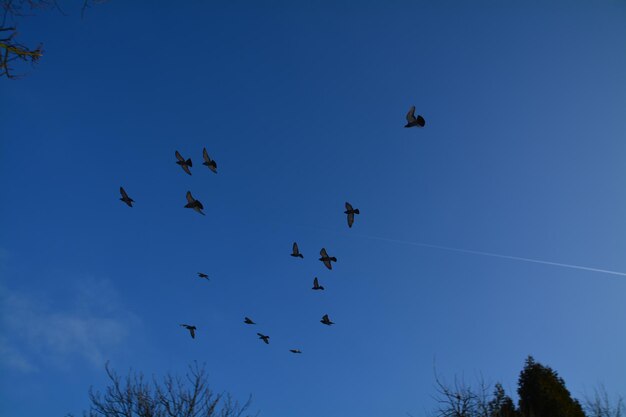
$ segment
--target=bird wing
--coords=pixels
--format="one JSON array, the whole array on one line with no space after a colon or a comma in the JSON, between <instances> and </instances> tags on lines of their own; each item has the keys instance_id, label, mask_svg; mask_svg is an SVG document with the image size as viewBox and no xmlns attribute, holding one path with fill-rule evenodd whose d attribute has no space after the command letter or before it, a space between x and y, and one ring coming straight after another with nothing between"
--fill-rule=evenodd
<instances>
[{"instance_id":1,"label":"bird wing","mask_svg":"<svg viewBox=\"0 0 626 417\"><path fill-rule=\"evenodd\" d=\"M175 153L176 158L180 161L184 162L185 161L181 154L176 150Z\"/></svg>"},{"instance_id":2,"label":"bird wing","mask_svg":"<svg viewBox=\"0 0 626 417\"><path fill-rule=\"evenodd\" d=\"M294 255L295 255L299 254L299 250L298 246L296 242L294 242L293 245L292 251Z\"/></svg>"},{"instance_id":3,"label":"bird wing","mask_svg":"<svg viewBox=\"0 0 626 417\"><path fill-rule=\"evenodd\" d=\"M189 175L192 175L189 169L189 166L185 163L186 164L181 164L182 169Z\"/></svg>"},{"instance_id":4,"label":"bird wing","mask_svg":"<svg viewBox=\"0 0 626 417\"><path fill-rule=\"evenodd\" d=\"M329 321L329 318L327 314L325 314L322 318L322 320L327 321Z\"/></svg>"},{"instance_id":5,"label":"bird wing","mask_svg":"<svg viewBox=\"0 0 626 417\"><path fill-rule=\"evenodd\" d=\"M345 205L346 210L348 211L352 211L353 209L352 205L350 203L346 202Z\"/></svg>"},{"instance_id":6,"label":"bird wing","mask_svg":"<svg viewBox=\"0 0 626 417\"><path fill-rule=\"evenodd\" d=\"M406 120L410 123L415 121L416 120L415 115L415 106L411 106L406 116Z\"/></svg>"},{"instance_id":7,"label":"bird wing","mask_svg":"<svg viewBox=\"0 0 626 417\"><path fill-rule=\"evenodd\" d=\"M207 148L203 148L203 157L204 161L208 164L212 161L211 160L206 149Z\"/></svg>"},{"instance_id":8,"label":"bird wing","mask_svg":"<svg viewBox=\"0 0 626 417\"><path fill-rule=\"evenodd\" d=\"M192 204L195 200L196 201L193 197L190 191L189 190L186 194L186 198L188 202L188 203Z\"/></svg>"},{"instance_id":9,"label":"bird wing","mask_svg":"<svg viewBox=\"0 0 626 417\"><path fill-rule=\"evenodd\" d=\"M330 259L326 258L323 261L324 265L330 270L332 269L332 265Z\"/></svg>"},{"instance_id":10,"label":"bird wing","mask_svg":"<svg viewBox=\"0 0 626 417\"><path fill-rule=\"evenodd\" d=\"M319 284L318 279L316 276L314 279L314 287L319 287Z\"/></svg>"},{"instance_id":11,"label":"bird wing","mask_svg":"<svg viewBox=\"0 0 626 417\"><path fill-rule=\"evenodd\" d=\"M328 255L325 249L326 248L322 248L320 251L320 253L321 257L326 258L328 257Z\"/></svg>"},{"instance_id":12,"label":"bird wing","mask_svg":"<svg viewBox=\"0 0 626 417\"><path fill-rule=\"evenodd\" d=\"M420 127L424 127L425 125L425 119L420 115L418 115L416 121L417 119L417 122Z\"/></svg>"},{"instance_id":13,"label":"bird wing","mask_svg":"<svg viewBox=\"0 0 626 417\"><path fill-rule=\"evenodd\" d=\"M190 330L191 336L191 337L195 339L195 327L192 327L188 330Z\"/></svg>"},{"instance_id":14,"label":"bird wing","mask_svg":"<svg viewBox=\"0 0 626 417\"><path fill-rule=\"evenodd\" d=\"M129 198L127 194L123 188L124 187L120 187L120 192L123 198L123 199L128 200Z\"/></svg>"},{"instance_id":15,"label":"bird wing","mask_svg":"<svg viewBox=\"0 0 626 417\"><path fill-rule=\"evenodd\" d=\"M353 212L349 212L347 215L347 218L348 226L351 228L353 224L354 220L354 214Z\"/></svg>"}]
</instances>

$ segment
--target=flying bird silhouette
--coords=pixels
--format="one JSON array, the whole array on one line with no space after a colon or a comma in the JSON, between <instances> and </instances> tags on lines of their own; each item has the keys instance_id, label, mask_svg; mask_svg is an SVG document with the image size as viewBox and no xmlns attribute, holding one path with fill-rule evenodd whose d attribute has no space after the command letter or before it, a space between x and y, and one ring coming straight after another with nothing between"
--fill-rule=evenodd
<instances>
[{"instance_id":1,"label":"flying bird silhouette","mask_svg":"<svg viewBox=\"0 0 626 417\"><path fill-rule=\"evenodd\" d=\"M260 337L258 338L261 339L267 344L269 344L269 339L270 337L266 335L260 334L262 333L258 333L256 334Z\"/></svg>"},{"instance_id":2,"label":"flying bird silhouette","mask_svg":"<svg viewBox=\"0 0 626 417\"><path fill-rule=\"evenodd\" d=\"M197 274L200 278L209 280L208 275L204 273L198 272Z\"/></svg>"},{"instance_id":3,"label":"flying bird silhouette","mask_svg":"<svg viewBox=\"0 0 626 417\"><path fill-rule=\"evenodd\" d=\"M189 190L186 194L186 198L188 202L189 203L184 206L186 208L191 208L197 212L203 215L205 215L202 211L203 207L202 203L198 200L194 199L190 191Z\"/></svg>"},{"instance_id":4,"label":"flying bird silhouette","mask_svg":"<svg viewBox=\"0 0 626 417\"><path fill-rule=\"evenodd\" d=\"M319 278L315 277L313 282L313 286L312 289L315 290L324 290L324 287L319 285L318 279Z\"/></svg>"},{"instance_id":5,"label":"flying bird silhouette","mask_svg":"<svg viewBox=\"0 0 626 417\"><path fill-rule=\"evenodd\" d=\"M356 214L360 214L360 213L359 209L353 209L352 205L346 201L345 205L346 211L343 213L347 214L347 218L348 226L351 228L353 224L354 220L354 215Z\"/></svg>"},{"instance_id":6,"label":"flying bird silhouette","mask_svg":"<svg viewBox=\"0 0 626 417\"><path fill-rule=\"evenodd\" d=\"M189 169L191 166L192 168L192 163L191 159L189 159L185 160L180 153L176 150L175 155L177 159L176 164L180 165L181 167L187 174L192 175Z\"/></svg>"},{"instance_id":7,"label":"flying bird silhouette","mask_svg":"<svg viewBox=\"0 0 626 417\"><path fill-rule=\"evenodd\" d=\"M290 353L291 352L295 354L300 354L302 353L301 350L297 349L290 349Z\"/></svg>"},{"instance_id":8,"label":"flying bird silhouette","mask_svg":"<svg viewBox=\"0 0 626 417\"><path fill-rule=\"evenodd\" d=\"M303 256L299 251L298 245L295 241L293 244L292 251L291 257L298 257L303 258Z\"/></svg>"},{"instance_id":9,"label":"flying bird silhouette","mask_svg":"<svg viewBox=\"0 0 626 417\"><path fill-rule=\"evenodd\" d=\"M130 198L123 188L124 187L120 187L120 193L122 197L119 199L128 205L130 207L132 207L132 202L133 204L134 200Z\"/></svg>"},{"instance_id":10,"label":"flying bird silhouette","mask_svg":"<svg viewBox=\"0 0 626 417\"><path fill-rule=\"evenodd\" d=\"M326 325L330 325L335 324L329 318L327 314L325 314L320 321L322 323Z\"/></svg>"},{"instance_id":11,"label":"flying bird silhouette","mask_svg":"<svg viewBox=\"0 0 626 417\"><path fill-rule=\"evenodd\" d=\"M424 127L425 125L425 120L421 115L415 116L415 106L412 106L409 110L406 116L407 124L403 127L407 128L414 127Z\"/></svg>"},{"instance_id":12,"label":"flying bird silhouette","mask_svg":"<svg viewBox=\"0 0 626 417\"><path fill-rule=\"evenodd\" d=\"M216 161L211 159L207 152L206 148L203 148L203 158L204 160L203 165L207 166L209 169L215 173L217 173L217 165Z\"/></svg>"},{"instance_id":13,"label":"flying bird silhouette","mask_svg":"<svg viewBox=\"0 0 626 417\"><path fill-rule=\"evenodd\" d=\"M325 249L326 248L322 248L320 252L321 257L318 259L323 262L326 267L330 270L332 270L332 266L331 261L333 262L337 261L336 257L329 257Z\"/></svg>"},{"instance_id":14,"label":"flying bird silhouette","mask_svg":"<svg viewBox=\"0 0 626 417\"><path fill-rule=\"evenodd\" d=\"M247 317L244 317L244 323L247 324L253 325L256 324L254 321Z\"/></svg>"},{"instance_id":15,"label":"flying bird silhouette","mask_svg":"<svg viewBox=\"0 0 626 417\"><path fill-rule=\"evenodd\" d=\"M185 324L180 324L181 327L185 327L189 331L192 338L195 339L195 334L196 326Z\"/></svg>"}]
</instances>

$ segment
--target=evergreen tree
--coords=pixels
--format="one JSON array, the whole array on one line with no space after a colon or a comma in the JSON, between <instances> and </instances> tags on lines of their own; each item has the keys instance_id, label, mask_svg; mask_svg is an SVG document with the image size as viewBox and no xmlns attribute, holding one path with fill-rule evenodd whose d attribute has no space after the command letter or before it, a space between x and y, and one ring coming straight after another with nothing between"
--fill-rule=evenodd
<instances>
[{"instance_id":1,"label":"evergreen tree","mask_svg":"<svg viewBox=\"0 0 626 417\"><path fill-rule=\"evenodd\" d=\"M518 417L519 415L518 411L517 411L513 401L505 392L504 389L500 383L496 383L493 395L493 398L489 401L488 406L489 417Z\"/></svg>"},{"instance_id":2,"label":"evergreen tree","mask_svg":"<svg viewBox=\"0 0 626 417\"><path fill-rule=\"evenodd\" d=\"M563 379L558 376L557 372L548 367L535 362L531 355L526 360L524 368L520 374L518 385L519 405L519 411L522 417L586 417L579 402L571 397L570 393L566 388Z\"/></svg>"}]
</instances>

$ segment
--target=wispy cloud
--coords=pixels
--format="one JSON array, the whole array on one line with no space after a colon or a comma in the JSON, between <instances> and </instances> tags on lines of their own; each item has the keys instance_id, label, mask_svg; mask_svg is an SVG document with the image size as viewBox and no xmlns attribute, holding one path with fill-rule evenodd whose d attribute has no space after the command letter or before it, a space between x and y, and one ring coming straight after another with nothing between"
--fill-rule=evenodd
<instances>
[{"instance_id":1,"label":"wispy cloud","mask_svg":"<svg viewBox=\"0 0 626 417\"><path fill-rule=\"evenodd\" d=\"M77 361L83 361L96 367L100 367L112 351L123 344L129 335L139 324L139 318L120 304L116 292L107 280L83 279L75 288L68 289L72 303L59 308L33 295L15 292L0 286L0 308L3 334L12 336L0 338L0 364L11 369L22 371L33 371L48 363L63 366L67 366Z\"/></svg>"}]
</instances>

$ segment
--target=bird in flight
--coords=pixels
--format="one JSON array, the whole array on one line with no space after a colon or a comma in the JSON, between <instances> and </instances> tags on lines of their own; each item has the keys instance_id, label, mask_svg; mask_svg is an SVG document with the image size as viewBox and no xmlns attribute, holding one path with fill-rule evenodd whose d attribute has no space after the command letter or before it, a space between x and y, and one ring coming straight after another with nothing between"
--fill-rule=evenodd
<instances>
[{"instance_id":1,"label":"bird in flight","mask_svg":"<svg viewBox=\"0 0 626 417\"><path fill-rule=\"evenodd\" d=\"M200 272L197 273L197 274L200 278L209 280L208 275L204 273Z\"/></svg>"},{"instance_id":2,"label":"bird in flight","mask_svg":"<svg viewBox=\"0 0 626 417\"><path fill-rule=\"evenodd\" d=\"M325 314L320 321L322 323L326 325L331 325L335 323L328 318L330 317L326 314Z\"/></svg>"},{"instance_id":3,"label":"bird in flight","mask_svg":"<svg viewBox=\"0 0 626 417\"><path fill-rule=\"evenodd\" d=\"M133 204L134 200L130 198L123 188L124 187L120 187L120 193L122 197L119 199L128 205L130 207L132 207L132 202Z\"/></svg>"},{"instance_id":4,"label":"bird in flight","mask_svg":"<svg viewBox=\"0 0 626 417\"><path fill-rule=\"evenodd\" d=\"M247 324L252 325L257 324L254 321L247 317L244 317L244 323Z\"/></svg>"},{"instance_id":5,"label":"bird in flight","mask_svg":"<svg viewBox=\"0 0 626 417\"><path fill-rule=\"evenodd\" d=\"M291 352L295 354L300 354L302 353L301 350L297 349L290 349L290 353Z\"/></svg>"},{"instance_id":6,"label":"bird in flight","mask_svg":"<svg viewBox=\"0 0 626 417\"><path fill-rule=\"evenodd\" d=\"M206 148L203 148L203 158L204 160L203 165L207 166L209 169L215 173L217 173L217 165L216 161L211 159L208 154Z\"/></svg>"},{"instance_id":7,"label":"bird in flight","mask_svg":"<svg viewBox=\"0 0 626 417\"><path fill-rule=\"evenodd\" d=\"M270 337L266 335L260 334L262 333L258 333L256 334L260 337L258 338L261 339L267 344L269 344L269 339Z\"/></svg>"},{"instance_id":8,"label":"bird in flight","mask_svg":"<svg viewBox=\"0 0 626 417\"><path fill-rule=\"evenodd\" d=\"M321 257L318 259L323 262L326 267L330 270L332 270L332 266L331 261L336 262L337 261L336 257L329 257L327 253L325 248L322 248L320 252Z\"/></svg>"},{"instance_id":9,"label":"bird in flight","mask_svg":"<svg viewBox=\"0 0 626 417\"><path fill-rule=\"evenodd\" d=\"M184 206L186 208L191 208L197 212L203 215L205 215L202 211L203 207L202 203L198 200L194 199L190 191L189 190L186 194L186 198L188 202L189 203Z\"/></svg>"},{"instance_id":10,"label":"bird in flight","mask_svg":"<svg viewBox=\"0 0 626 417\"><path fill-rule=\"evenodd\" d=\"M324 287L319 285L318 279L319 278L315 277L313 282L313 286L312 289L315 290L324 290Z\"/></svg>"},{"instance_id":11,"label":"bird in flight","mask_svg":"<svg viewBox=\"0 0 626 417\"><path fill-rule=\"evenodd\" d=\"M196 326L185 324L180 324L181 327L185 327L188 331L189 330L191 337L195 339L195 334Z\"/></svg>"},{"instance_id":12,"label":"bird in flight","mask_svg":"<svg viewBox=\"0 0 626 417\"><path fill-rule=\"evenodd\" d=\"M180 165L181 167L187 174L192 175L189 169L191 166L192 168L192 163L191 159L189 159L185 160L180 153L176 150L175 155L177 159L176 164Z\"/></svg>"},{"instance_id":13,"label":"bird in flight","mask_svg":"<svg viewBox=\"0 0 626 417\"><path fill-rule=\"evenodd\" d=\"M415 106L411 106L406 116L407 123L404 127L406 128L415 127L415 126L420 127L424 127L425 125L425 120L421 115L415 116Z\"/></svg>"},{"instance_id":14,"label":"bird in flight","mask_svg":"<svg viewBox=\"0 0 626 417\"><path fill-rule=\"evenodd\" d=\"M291 257L298 257L303 258L303 256L299 251L298 245L295 241L293 244L292 251Z\"/></svg>"},{"instance_id":15,"label":"bird in flight","mask_svg":"<svg viewBox=\"0 0 626 417\"><path fill-rule=\"evenodd\" d=\"M357 209L353 209L352 205L346 201L345 205L346 211L343 213L347 214L347 218L348 226L351 228L353 224L354 220L354 215L356 214L360 214L360 212L358 208Z\"/></svg>"}]
</instances>

